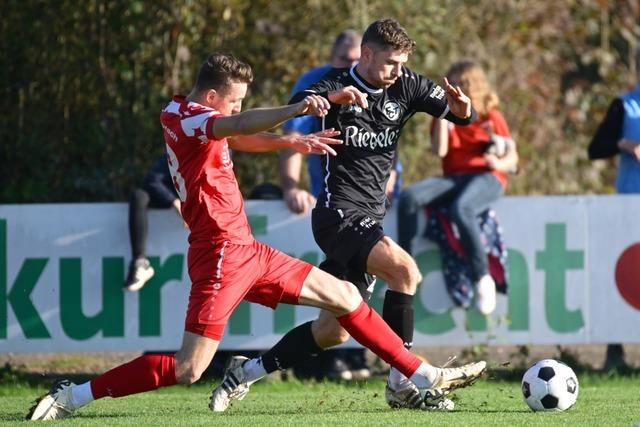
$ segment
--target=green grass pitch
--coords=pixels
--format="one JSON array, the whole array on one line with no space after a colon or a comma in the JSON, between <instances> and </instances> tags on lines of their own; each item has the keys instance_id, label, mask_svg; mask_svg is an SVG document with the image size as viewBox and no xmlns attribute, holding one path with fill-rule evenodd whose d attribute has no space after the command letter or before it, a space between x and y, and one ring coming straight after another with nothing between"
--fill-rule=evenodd
<instances>
[{"instance_id":1,"label":"green grass pitch","mask_svg":"<svg viewBox=\"0 0 640 427\"><path fill-rule=\"evenodd\" d=\"M207 407L209 395L213 385L212 381L203 381L191 387L178 386L149 393L118 399L103 399L81 409L72 418L57 423L63 425L127 426L194 425L255 426L269 425L286 426L396 425L445 426L566 426L634 426L640 423L640 377L608 377L590 374L580 377L580 394L576 405L565 413L532 413L522 400L519 382L484 380L455 394L456 410L450 413L438 413L389 409L384 401L384 380L378 379L358 384L344 384L305 382L265 382L256 384L244 401L235 404L225 414L212 414ZM0 425L25 425L23 419L34 397L46 391L43 387L0 384Z\"/></svg>"}]
</instances>

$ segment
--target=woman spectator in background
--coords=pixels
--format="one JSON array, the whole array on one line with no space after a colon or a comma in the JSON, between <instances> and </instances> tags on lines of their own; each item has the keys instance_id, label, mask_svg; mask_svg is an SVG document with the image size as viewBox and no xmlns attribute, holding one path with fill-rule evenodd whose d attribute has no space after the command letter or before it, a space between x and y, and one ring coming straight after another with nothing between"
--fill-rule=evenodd
<instances>
[{"instance_id":1,"label":"woman spectator in background","mask_svg":"<svg viewBox=\"0 0 640 427\"><path fill-rule=\"evenodd\" d=\"M412 242L417 232L418 215L425 206L434 204L448 206L451 221L457 226L461 243L471 267L475 289L477 310L486 315L494 312L496 304L496 284L489 273L487 258L481 237L477 216L486 210L504 194L507 184L507 173L517 169L518 156L505 119L498 109L499 101L480 65L474 61L464 60L452 65L446 75L452 85L461 87L464 93L468 94L478 114L478 120L469 126L458 126L444 120L435 119L432 127L431 142L433 152L442 158L443 175L429 178L412 185L401 193L398 210L398 227L399 243L407 252L412 253Z\"/></svg>"}]
</instances>

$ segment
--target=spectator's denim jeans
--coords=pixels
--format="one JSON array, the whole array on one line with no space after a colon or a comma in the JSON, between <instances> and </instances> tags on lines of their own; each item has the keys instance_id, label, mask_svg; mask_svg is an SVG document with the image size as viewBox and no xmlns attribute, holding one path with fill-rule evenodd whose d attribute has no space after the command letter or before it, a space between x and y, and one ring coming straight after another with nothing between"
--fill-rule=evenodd
<instances>
[{"instance_id":1,"label":"spectator's denim jeans","mask_svg":"<svg viewBox=\"0 0 640 427\"><path fill-rule=\"evenodd\" d=\"M418 216L426 205L433 205L448 206L452 220L456 225L459 231L462 245L468 257L476 280L488 272L487 258L480 237L480 232L476 216L487 209L503 195L504 189L498 179L490 173L455 175L428 178L413 185L404 190L400 196L398 208L398 232L399 244L412 255L412 241L417 232Z\"/></svg>"}]
</instances>

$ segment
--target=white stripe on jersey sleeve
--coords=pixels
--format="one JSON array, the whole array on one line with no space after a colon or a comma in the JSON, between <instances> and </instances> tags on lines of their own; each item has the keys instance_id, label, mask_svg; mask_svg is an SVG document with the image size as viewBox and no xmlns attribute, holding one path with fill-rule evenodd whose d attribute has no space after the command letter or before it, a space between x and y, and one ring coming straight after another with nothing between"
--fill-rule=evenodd
<instances>
[{"instance_id":1,"label":"white stripe on jersey sleeve","mask_svg":"<svg viewBox=\"0 0 640 427\"><path fill-rule=\"evenodd\" d=\"M164 112L175 114L180 114L179 110L180 104L174 101L172 101L165 107Z\"/></svg>"},{"instance_id":2,"label":"white stripe on jersey sleeve","mask_svg":"<svg viewBox=\"0 0 640 427\"><path fill-rule=\"evenodd\" d=\"M208 111L194 116L189 116L181 119L181 125L182 129L186 136L191 137L195 135L196 128L202 132L197 136L202 142L206 142L210 139L206 134L206 128L208 120L211 116L219 115L219 113L215 111Z\"/></svg>"},{"instance_id":3,"label":"white stripe on jersey sleeve","mask_svg":"<svg viewBox=\"0 0 640 427\"><path fill-rule=\"evenodd\" d=\"M450 110L448 104L445 107L445 108L443 112L439 117L439 119L443 119Z\"/></svg>"}]
</instances>

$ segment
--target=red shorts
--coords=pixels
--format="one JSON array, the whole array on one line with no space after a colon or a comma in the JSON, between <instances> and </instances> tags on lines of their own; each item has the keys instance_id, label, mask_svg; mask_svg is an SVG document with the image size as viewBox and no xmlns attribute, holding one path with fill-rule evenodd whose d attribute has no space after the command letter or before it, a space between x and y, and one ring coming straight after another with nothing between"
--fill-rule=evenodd
<instances>
[{"instance_id":1,"label":"red shorts","mask_svg":"<svg viewBox=\"0 0 640 427\"><path fill-rule=\"evenodd\" d=\"M206 248L189 248L188 257L189 276L192 282L184 330L216 340L221 340L227 322L235 308L243 299L273 308L280 302L297 304L302 285L313 266L290 256L257 241L250 245L238 245L226 242Z\"/></svg>"}]
</instances>

